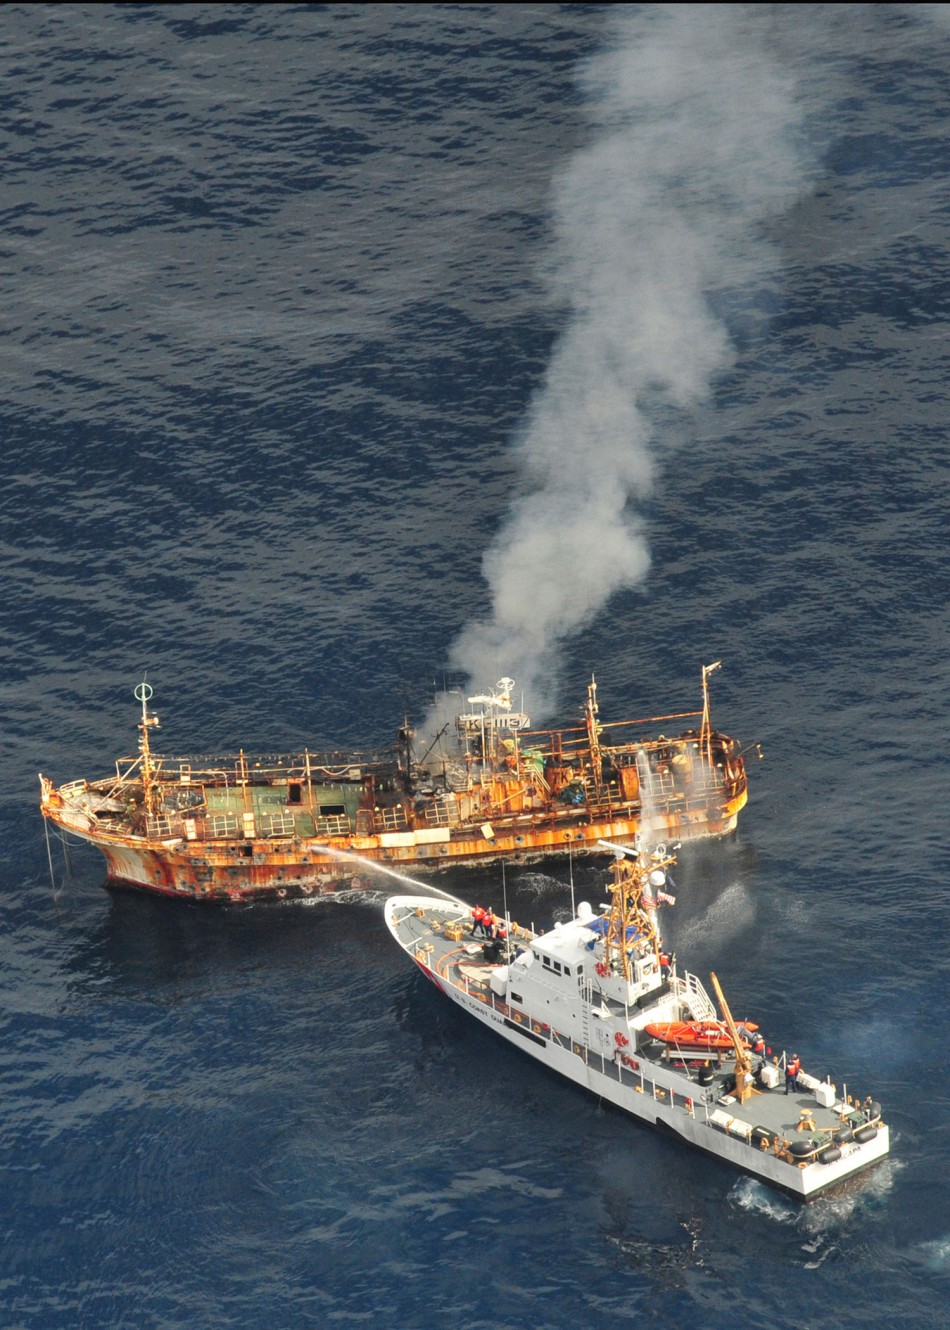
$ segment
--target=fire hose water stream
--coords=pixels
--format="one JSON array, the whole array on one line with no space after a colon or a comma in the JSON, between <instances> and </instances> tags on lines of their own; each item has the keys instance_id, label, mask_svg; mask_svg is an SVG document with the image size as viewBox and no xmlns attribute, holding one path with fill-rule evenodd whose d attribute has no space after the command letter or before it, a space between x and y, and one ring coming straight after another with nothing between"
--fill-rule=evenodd
<instances>
[{"instance_id":1,"label":"fire hose water stream","mask_svg":"<svg viewBox=\"0 0 950 1330\"><path fill-rule=\"evenodd\" d=\"M466 905L460 898L444 891L430 884L421 882L409 876L353 853L328 846L323 844L319 849L332 857L357 863L374 872L383 874L414 887L419 888L427 893L434 893L454 903Z\"/></svg>"}]
</instances>

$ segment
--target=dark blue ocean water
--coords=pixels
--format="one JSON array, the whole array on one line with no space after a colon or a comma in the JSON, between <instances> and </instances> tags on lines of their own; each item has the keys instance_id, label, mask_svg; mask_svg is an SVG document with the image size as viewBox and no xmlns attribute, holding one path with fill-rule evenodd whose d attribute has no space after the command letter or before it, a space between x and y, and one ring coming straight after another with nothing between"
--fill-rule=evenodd
<instances>
[{"instance_id":1,"label":"dark blue ocean water","mask_svg":"<svg viewBox=\"0 0 950 1330\"><path fill-rule=\"evenodd\" d=\"M944 1326L950 1281L946 672L950 38L941 6L728 6L724 15L583 6L6 6L0 15L2 612L0 1325L13 1328L366 1326L464 1330L622 1326ZM524 616L625 523L649 551L650 567L606 584L593 559L580 614L564 602L556 676L562 715L572 715L595 668L605 719L697 706L700 665L722 658L712 694L719 724L765 749L737 838L682 857L668 936L695 973L715 968L734 1003L805 1060L880 1098L892 1129L892 1159L847 1194L801 1209L601 1107L458 1015L398 954L381 922L386 887L308 908L216 912L103 892L100 857L56 844L51 885L35 775L96 777L134 745L134 686L147 669L167 751L373 743L425 708L466 624L493 614L481 560L569 474L596 518L594 537L576 543L559 520L523 591ZM569 867L508 873L511 912L542 925L569 907ZM566 435L547 462L523 460L552 400ZM446 884L500 906L499 880L470 872ZM625 472L624 402L650 422ZM577 894L599 901L600 869L574 865Z\"/></svg>"}]
</instances>

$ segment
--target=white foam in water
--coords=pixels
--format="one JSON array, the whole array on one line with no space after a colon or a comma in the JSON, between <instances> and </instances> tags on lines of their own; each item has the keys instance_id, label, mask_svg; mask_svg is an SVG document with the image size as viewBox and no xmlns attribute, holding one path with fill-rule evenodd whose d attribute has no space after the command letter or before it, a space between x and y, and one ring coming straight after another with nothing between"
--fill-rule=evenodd
<instances>
[{"instance_id":1,"label":"white foam in water","mask_svg":"<svg viewBox=\"0 0 950 1330\"><path fill-rule=\"evenodd\" d=\"M830 1243L856 1211L874 1204L890 1191L893 1183L894 1164L892 1158L881 1162L872 1172L862 1175L850 1186L846 1184L828 1193L819 1195L805 1206L753 1178L741 1177L735 1184L729 1194L730 1201L744 1210L756 1213L780 1223L793 1224L802 1230L804 1240L802 1244L806 1268L816 1268L825 1261L833 1248Z\"/></svg>"},{"instance_id":2,"label":"white foam in water","mask_svg":"<svg viewBox=\"0 0 950 1330\"><path fill-rule=\"evenodd\" d=\"M526 873L519 873L514 884L520 896L530 895L539 897L552 892L563 894L566 889L565 883L554 877L540 872L530 872Z\"/></svg>"},{"instance_id":3,"label":"white foam in water","mask_svg":"<svg viewBox=\"0 0 950 1330\"><path fill-rule=\"evenodd\" d=\"M795 1204L778 1192L751 1178L743 1177L736 1181L729 1195L730 1200L744 1210L755 1212L781 1223L794 1223L800 1215L800 1206Z\"/></svg>"},{"instance_id":4,"label":"white foam in water","mask_svg":"<svg viewBox=\"0 0 950 1330\"><path fill-rule=\"evenodd\" d=\"M921 1244L919 1250L928 1269L936 1273L950 1273L950 1233L940 1238L931 1240Z\"/></svg>"}]
</instances>

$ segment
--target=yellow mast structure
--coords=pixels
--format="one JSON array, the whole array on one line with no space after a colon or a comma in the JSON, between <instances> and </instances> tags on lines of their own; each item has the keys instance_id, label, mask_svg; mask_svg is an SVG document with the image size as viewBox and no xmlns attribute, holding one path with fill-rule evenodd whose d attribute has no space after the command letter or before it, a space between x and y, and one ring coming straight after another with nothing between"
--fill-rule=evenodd
<instances>
[{"instance_id":1,"label":"yellow mast structure","mask_svg":"<svg viewBox=\"0 0 950 1330\"><path fill-rule=\"evenodd\" d=\"M660 943L654 911L643 906L643 891L650 874L659 869L664 869L675 862L674 856L653 856L649 862L640 853L632 864L620 854L616 858L612 869L614 880L609 888L612 898L605 938L605 960L609 966L617 958L623 978L629 982L632 976L628 940L628 929L634 928L659 957Z\"/></svg>"},{"instance_id":2,"label":"yellow mast structure","mask_svg":"<svg viewBox=\"0 0 950 1330\"><path fill-rule=\"evenodd\" d=\"M711 980L725 1021L736 1052L736 1096L741 1105L752 1093L751 1061L747 1050L744 1046L716 975L711 972Z\"/></svg>"}]
</instances>

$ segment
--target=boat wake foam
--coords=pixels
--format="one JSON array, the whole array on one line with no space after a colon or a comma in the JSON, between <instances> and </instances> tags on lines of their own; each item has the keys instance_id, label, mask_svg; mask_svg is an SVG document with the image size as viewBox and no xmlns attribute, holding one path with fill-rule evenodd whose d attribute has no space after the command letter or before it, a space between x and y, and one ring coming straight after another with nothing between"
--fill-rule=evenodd
<instances>
[{"instance_id":1,"label":"boat wake foam","mask_svg":"<svg viewBox=\"0 0 950 1330\"><path fill-rule=\"evenodd\" d=\"M918 1250L927 1269L932 1272L943 1275L950 1274L950 1233L942 1237L922 1243Z\"/></svg>"}]
</instances>

